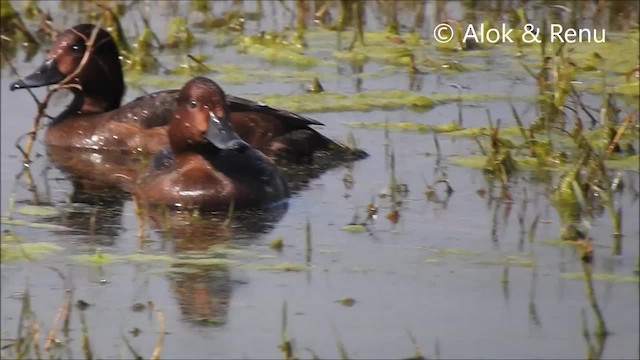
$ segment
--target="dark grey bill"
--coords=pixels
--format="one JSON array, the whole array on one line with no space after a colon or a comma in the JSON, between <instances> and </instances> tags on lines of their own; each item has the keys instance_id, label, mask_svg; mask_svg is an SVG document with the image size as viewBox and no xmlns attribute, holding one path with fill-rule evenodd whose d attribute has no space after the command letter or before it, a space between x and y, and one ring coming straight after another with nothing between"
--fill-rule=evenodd
<instances>
[{"instance_id":1,"label":"dark grey bill","mask_svg":"<svg viewBox=\"0 0 640 360\"><path fill-rule=\"evenodd\" d=\"M213 145L222 150L229 150L244 151L250 146L238 136L230 125L226 118L218 118L213 112L209 112L209 122L207 132L206 130L205 136Z\"/></svg>"},{"instance_id":2,"label":"dark grey bill","mask_svg":"<svg viewBox=\"0 0 640 360\"><path fill-rule=\"evenodd\" d=\"M46 61L33 73L27 76L23 79L10 84L10 90L12 91L17 89L32 88L55 84L63 80L66 76L64 75L58 70L55 58L53 58Z\"/></svg>"}]
</instances>

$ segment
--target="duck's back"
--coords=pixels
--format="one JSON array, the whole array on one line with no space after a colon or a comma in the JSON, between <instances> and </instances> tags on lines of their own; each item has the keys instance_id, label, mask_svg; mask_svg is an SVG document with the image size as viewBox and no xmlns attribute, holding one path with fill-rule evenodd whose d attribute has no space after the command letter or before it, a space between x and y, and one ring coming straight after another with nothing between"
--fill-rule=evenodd
<instances>
[{"instance_id":1,"label":"duck's back","mask_svg":"<svg viewBox=\"0 0 640 360\"><path fill-rule=\"evenodd\" d=\"M167 126L177 105L178 90L165 90L141 96L122 106L110 114L112 120L121 122L134 123L145 129L163 126Z\"/></svg>"}]
</instances>

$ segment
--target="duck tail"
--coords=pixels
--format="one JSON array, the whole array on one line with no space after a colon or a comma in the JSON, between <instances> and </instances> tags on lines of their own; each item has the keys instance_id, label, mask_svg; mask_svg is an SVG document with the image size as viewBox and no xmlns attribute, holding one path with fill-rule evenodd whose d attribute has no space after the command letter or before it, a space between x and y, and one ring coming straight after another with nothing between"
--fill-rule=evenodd
<instances>
[{"instance_id":1,"label":"duck tail","mask_svg":"<svg viewBox=\"0 0 640 360\"><path fill-rule=\"evenodd\" d=\"M282 137L279 141L282 143L294 153L306 157L312 157L314 153L321 152L325 152L334 157L340 157L335 159L341 162L345 161L349 162L363 159L369 156L367 152L361 149L350 147L327 137L313 129L299 129L291 132Z\"/></svg>"}]
</instances>

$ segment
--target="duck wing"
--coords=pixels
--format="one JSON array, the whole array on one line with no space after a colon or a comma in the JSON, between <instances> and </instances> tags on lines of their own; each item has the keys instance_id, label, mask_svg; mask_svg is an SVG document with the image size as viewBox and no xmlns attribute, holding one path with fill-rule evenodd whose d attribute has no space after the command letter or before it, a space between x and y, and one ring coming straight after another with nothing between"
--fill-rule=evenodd
<instances>
[{"instance_id":1,"label":"duck wing","mask_svg":"<svg viewBox=\"0 0 640 360\"><path fill-rule=\"evenodd\" d=\"M297 129L303 129L307 128L311 125L319 125L323 126L324 124L318 121L283 109L275 108L261 102L257 102L227 94L226 97L228 107L231 112L254 112L261 113L275 117L284 123L287 127Z\"/></svg>"},{"instance_id":2,"label":"duck wing","mask_svg":"<svg viewBox=\"0 0 640 360\"><path fill-rule=\"evenodd\" d=\"M164 90L138 97L118 109L118 120L122 121L139 123L144 128L149 128L167 125L172 117L173 111L176 107L179 90ZM274 117L281 121L287 128L294 129L307 129L311 125L316 125L323 126L324 124L316 120L285 110L269 106L266 104L231 95L226 95L227 104L231 112L253 112L260 113Z\"/></svg>"},{"instance_id":3,"label":"duck wing","mask_svg":"<svg viewBox=\"0 0 640 360\"><path fill-rule=\"evenodd\" d=\"M112 113L112 116L115 121L127 122L139 124L143 128L148 129L161 126L167 126L177 105L178 90L165 90L140 96L130 102L123 105Z\"/></svg>"}]
</instances>

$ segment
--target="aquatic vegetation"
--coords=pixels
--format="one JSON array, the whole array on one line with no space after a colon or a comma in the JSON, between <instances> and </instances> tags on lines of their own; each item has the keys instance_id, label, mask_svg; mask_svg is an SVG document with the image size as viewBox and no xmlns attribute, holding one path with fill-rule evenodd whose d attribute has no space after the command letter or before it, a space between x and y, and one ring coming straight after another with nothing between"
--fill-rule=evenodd
<instances>
[{"instance_id":1,"label":"aquatic vegetation","mask_svg":"<svg viewBox=\"0 0 640 360\"><path fill-rule=\"evenodd\" d=\"M335 301L347 307L352 307L356 302L356 300L354 298L350 297L345 297Z\"/></svg>"},{"instance_id":2,"label":"aquatic vegetation","mask_svg":"<svg viewBox=\"0 0 640 360\"><path fill-rule=\"evenodd\" d=\"M1 242L21 242L24 240L20 236L10 232L11 231L5 230L1 236L0 241Z\"/></svg>"},{"instance_id":3,"label":"aquatic vegetation","mask_svg":"<svg viewBox=\"0 0 640 360\"><path fill-rule=\"evenodd\" d=\"M113 263L119 260L117 256L97 250L94 254L78 255L72 256L71 259L80 263L97 266L105 265Z\"/></svg>"},{"instance_id":4,"label":"aquatic vegetation","mask_svg":"<svg viewBox=\"0 0 640 360\"><path fill-rule=\"evenodd\" d=\"M282 62L307 67L311 67L322 63L318 58L304 54L303 46L300 44L282 35L272 32L264 32L256 35L242 36L237 43L237 48L239 52L260 57L273 62Z\"/></svg>"},{"instance_id":5,"label":"aquatic vegetation","mask_svg":"<svg viewBox=\"0 0 640 360\"><path fill-rule=\"evenodd\" d=\"M282 250L283 246L283 239L284 238L280 237L273 240L269 243L269 247L272 249L279 251Z\"/></svg>"},{"instance_id":6,"label":"aquatic vegetation","mask_svg":"<svg viewBox=\"0 0 640 360\"><path fill-rule=\"evenodd\" d=\"M158 61L152 54L153 45L152 44L154 33L149 27L145 27L134 43L131 53L124 57L124 69L134 72L143 73L154 71L158 68Z\"/></svg>"},{"instance_id":7,"label":"aquatic vegetation","mask_svg":"<svg viewBox=\"0 0 640 360\"><path fill-rule=\"evenodd\" d=\"M448 157L448 161L453 164L467 167L475 169L485 169L486 165L489 160L489 156L479 155L457 156L457 155ZM536 158L521 156L512 156L510 160L514 161L517 167L522 170L531 170L535 169L539 166Z\"/></svg>"},{"instance_id":8,"label":"aquatic vegetation","mask_svg":"<svg viewBox=\"0 0 640 360\"><path fill-rule=\"evenodd\" d=\"M7 261L28 260L39 260L49 255L63 250L63 248L55 244L43 242L31 243L9 244L5 244L6 239L2 239L3 244L0 245L0 257L3 262Z\"/></svg>"},{"instance_id":9,"label":"aquatic vegetation","mask_svg":"<svg viewBox=\"0 0 640 360\"><path fill-rule=\"evenodd\" d=\"M521 256L512 255L501 259L481 260L474 261L475 264L486 265L514 266L523 267L533 267L535 264L535 260L529 257L525 257Z\"/></svg>"},{"instance_id":10,"label":"aquatic vegetation","mask_svg":"<svg viewBox=\"0 0 640 360\"><path fill-rule=\"evenodd\" d=\"M553 239L547 239L542 241L543 244L555 247L574 247L578 244L577 243L576 241L563 240Z\"/></svg>"},{"instance_id":11,"label":"aquatic vegetation","mask_svg":"<svg viewBox=\"0 0 640 360\"><path fill-rule=\"evenodd\" d=\"M454 122L448 123L449 124L435 125L418 123L400 122L351 122L347 124L349 127L372 129L387 129L391 131L408 132L422 132L424 133L429 132L442 133L455 132L461 130L458 124Z\"/></svg>"},{"instance_id":12,"label":"aquatic vegetation","mask_svg":"<svg viewBox=\"0 0 640 360\"><path fill-rule=\"evenodd\" d=\"M58 211L55 207L49 206L24 205L15 210L15 212L20 214L39 217L50 217L54 216L59 215Z\"/></svg>"},{"instance_id":13,"label":"aquatic vegetation","mask_svg":"<svg viewBox=\"0 0 640 360\"><path fill-rule=\"evenodd\" d=\"M179 48L184 49L189 48L195 44L195 38L188 26L187 21L184 17L178 16L174 16L170 21L168 26L167 35L164 44L167 48Z\"/></svg>"},{"instance_id":14,"label":"aquatic vegetation","mask_svg":"<svg viewBox=\"0 0 640 360\"><path fill-rule=\"evenodd\" d=\"M226 266L230 264L234 263L234 261L226 259L218 258L185 258L179 257L172 260L172 264L184 264L204 266Z\"/></svg>"},{"instance_id":15,"label":"aquatic vegetation","mask_svg":"<svg viewBox=\"0 0 640 360\"><path fill-rule=\"evenodd\" d=\"M481 252L476 250L468 249L432 249L431 251L437 254L444 255L478 255L483 253Z\"/></svg>"},{"instance_id":16,"label":"aquatic vegetation","mask_svg":"<svg viewBox=\"0 0 640 360\"><path fill-rule=\"evenodd\" d=\"M307 267L303 265L295 264L293 263L284 262L275 264L267 265L259 265L255 266L255 270L262 270L278 272L297 272L306 271Z\"/></svg>"},{"instance_id":17,"label":"aquatic vegetation","mask_svg":"<svg viewBox=\"0 0 640 360\"><path fill-rule=\"evenodd\" d=\"M24 226L28 227L37 228L57 230L67 230L68 228L64 226L55 224L34 222L28 221L24 219L11 219L4 216L0 219L0 223L7 225L20 226Z\"/></svg>"},{"instance_id":18,"label":"aquatic vegetation","mask_svg":"<svg viewBox=\"0 0 640 360\"><path fill-rule=\"evenodd\" d=\"M3 36L8 38L15 37L15 39L10 39L16 43L26 43L30 45L38 45L38 42L34 36L29 32L18 11L15 10L11 3L7 0L2 0L0 3L0 10L1 28ZM3 48L6 43L3 37ZM27 8L33 10L33 6Z\"/></svg>"},{"instance_id":19,"label":"aquatic vegetation","mask_svg":"<svg viewBox=\"0 0 640 360\"><path fill-rule=\"evenodd\" d=\"M389 109L409 107L413 109L420 109L425 110L430 108L435 104L429 97L410 92L398 90L392 90L388 91L373 91L351 94L345 94L325 92L318 94L309 93L288 95L272 94L262 96L261 100L273 106L286 108L292 111L305 112L338 111L365 111L373 109Z\"/></svg>"},{"instance_id":20,"label":"aquatic vegetation","mask_svg":"<svg viewBox=\"0 0 640 360\"><path fill-rule=\"evenodd\" d=\"M367 230L364 224L352 224L351 225L347 225L343 227L342 228L343 231L355 233L360 232L364 232Z\"/></svg>"},{"instance_id":21,"label":"aquatic vegetation","mask_svg":"<svg viewBox=\"0 0 640 360\"><path fill-rule=\"evenodd\" d=\"M640 278L637 276L627 276L615 274L605 273L593 273L593 280L606 282L623 283L636 283L640 282ZM577 272L575 273L564 273L561 275L565 278L575 280L584 280L586 275L582 272Z\"/></svg>"},{"instance_id":22,"label":"aquatic vegetation","mask_svg":"<svg viewBox=\"0 0 640 360\"><path fill-rule=\"evenodd\" d=\"M175 260L173 257L164 255L138 253L134 254L123 256L122 259L128 261L148 263L158 263L163 262L170 263Z\"/></svg>"}]
</instances>

